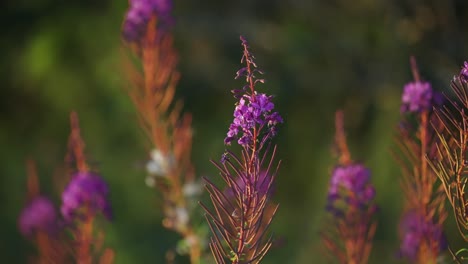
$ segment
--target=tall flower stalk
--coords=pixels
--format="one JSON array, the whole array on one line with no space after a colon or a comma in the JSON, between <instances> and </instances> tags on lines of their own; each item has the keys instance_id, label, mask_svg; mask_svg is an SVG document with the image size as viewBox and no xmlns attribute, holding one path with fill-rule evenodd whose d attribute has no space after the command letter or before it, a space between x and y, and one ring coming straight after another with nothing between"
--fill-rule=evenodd
<instances>
[{"instance_id":1,"label":"tall flower stalk","mask_svg":"<svg viewBox=\"0 0 468 264\"><path fill-rule=\"evenodd\" d=\"M69 147L66 160L69 169L66 179L68 183L62 193L62 202L59 214L51 200L39 192L39 183L35 166L32 162L28 162L28 202L19 217L18 224L21 233L33 240L37 246L39 254L32 259L32 263L46 264L51 263L67 263L71 261L78 264L89 264L93 263L106 264L113 264L114 253L111 249L103 248L103 233L93 227L97 214L102 214L110 220L111 216L110 202L108 198L109 189L106 182L96 172L92 172L86 161L84 153L84 143L81 137L77 113L72 112L70 117L71 125L71 131L69 139Z\"/></svg>"},{"instance_id":2,"label":"tall flower stalk","mask_svg":"<svg viewBox=\"0 0 468 264\"><path fill-rule=\"evenodd\" d=\"M39 181L35 164L32 160L28 160L27 167L28 177L27 179L28 201L21 213L18 220L18 227L21 233L26 237L32 240L37 249L37 254L29 259L30 263L44 264L53 263L65 263L66 257L68 252L66 247L62 242L63 237L61 233L62 230L60 225L58 212L53 203L48 197L40 193Z\"/></svg>"},{"instance_id":3,"label":"tall flower stalk","mask_svg":"<svg viewBox=\"0 0 468 264\"><path fill-rule=\"evenodd\" d=\"M430 83L421 80L417 67L415 59L411 56L411 67L414 79L413 81L405 85L402 97L402 105L401 110L404 117L401 123L396 141L400 151L394 155L401 167L403 177L401 183L404 195L404 210L399 229L401 238L400 255L410 260L414 263L436 263L439 257L447 247L445 237L442 231L446 213L444 209L444 198L443 193L436 183L437 177L430 168L426 156L431 158L435 157L438 139L434 131L434 127L440 128L440 123L433 113L432 108L441 104L441 95L433 90Z\"/></svg>"},{"instance_id":4,"label":"tall flower stalk","mask_svg":"<svg viewBox=\"0 0 468 264\"><path fill-rule=\"evenodd\" d=\"M439 141L437 144L436 157L428 157L430 165L440 180L448 200L453 210L459 232L463 239L468 242L468 197L465 191L466 184L468 180L467 170L468 166L467 160L468 146L468 65L466 61L464 66L458 76L455 76L451 82L451 88L456 97L449 101L449 105L442 107L438 107L434 109L437 120L441 123L440 127L434 127Z\"/></svg>"},{"instance_id":5,"label":"tall flower stalk","mask_svg":"<svg viewBox=\"0 0 468 264\"><path fill-rule=\"evenodd\" d=\"M371 173L363 164L352 160L346 141L343 112L337 110L336 117L336 133L335 140L339 158L337 166L333 170L328 191L327 208L328 213L326 225L322 234L322 240L329 257L343 264L364 264L368 262L376 226L374 216L377 208L374 201L375 195L375 190L370 180Z\"/></svg>"},{"instance_id":6,"label":"tall flower stalk","mask_svg":"<svg viewBox=\"0 0 468 264\"><path fill-rule=\"evenodd\" d=\"M245 64L237 73L236 78L245 78L247 84L241 89L232 90L234 97L238 100L233 114L234 119L230 126L224 143L228 146L235 142L241 147L240 155L228 150L223 154L220 162L211 161L219 170L221 177L226 185L226 188L218 188L210 179L205 178L206 188L213 204L213 210L203 205L212 234L210 245L216 263L230 263L234 264L247 263L259 263L271 247L272 243L272 237L267 237L269 226L279 206L271 201L273 185L279 166L274 167L276 146L271 147L271 140L276 134L276 125L283 122L281 116L275 111L271 96L257 92L256 87L257 83L264 83L264 79L257 78L264 73L258 69L246 40L241 36L243 51L241 62Z\"/></svg>"},{"instance_id":7,"label":"tall flower stalk","mask_svg":"<svg viewBox=\"0 0 468 264\"><path fill-rule=\"evenodd\" d=\"M180 75L176 68L177 64L177 53L173 45L173 38L169 29L172 23L172 0L131 0L122 31L124 42L129 49L133 51L136 63L128 63L126 69L130 76L132 82L129 94L137 110L141 127L151 141L152 149L149 153L150 159L147 165L148 175L146 181L149 186L154 187L161 193L163 200L163 211L164 215L163 226L180 234L183 238L183 242L192 264L199 263L202 255L202 244L203 240L200 233L194 225L191 214L196 204L197 195L201 192L201 187L196 181L194 168L191 159L192 138L191 115L187 113L182 113L182 102L174 98L177 85Z\"/></svg>"},{"instance_id":8,"label":"tall flower stalk","mask_svg":"<svg viewBox=\"0 0 468 264\"><path fill-rule=\"evenodd\" d=\"M110 202L108 199L109 190L106 182L96 172L92 172L86 161L84 150L85 144L81 137L78 116L74 111L70 114L71 130L69 141L69 151L66 160L70 167L70 179L62 194L61 214L72 236L72 240L71 245L73 249L72 257L77 264L88 264L95 263L99 260L100 264L108 264L113 263L114 254L111 249L105 249L101 252L103 241L103 233L97 233L94 227L94 223L98 213L103 214L107 219L111 219L111 213Z\"/></svg>"}]
</instances>

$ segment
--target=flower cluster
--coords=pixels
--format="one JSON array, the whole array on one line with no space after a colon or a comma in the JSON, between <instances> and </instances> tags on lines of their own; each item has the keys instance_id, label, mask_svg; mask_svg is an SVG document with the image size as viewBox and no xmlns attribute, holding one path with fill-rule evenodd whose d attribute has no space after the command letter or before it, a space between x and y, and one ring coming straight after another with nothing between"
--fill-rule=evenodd
<instances>
[{"instance_id":1,"label":"flower cluster","mask_svg":"<svg viewBox=\"0 0 468 264\"><path fill-rule=\"evenodd\" d=\"M33 235L37 231L44 231L48 233L54 232L57 227L57 215L56 210L52 202L47 198L43 196L37 196L30 201L21 212L18 222L19 229L21 233L25 236L29 236Z\"/></svg>"},{"instance_id":2,"label":"flower cluster","mask_svg":"<svg viewBox=\"0 0 468 264\"><path fill-rule=\"evenodd\" d=\"M415 81L406 84L403 89L401 111L403 113L420 113L426 111L431 110L433 106L443 105L444 100L444 96L439 92L433 90L431 85L429 82L419 81Z\"/></svg>"},{"instance_id":3,"label":"flower cluster","mask_svg":"<svg viewBox=\"0 0 468 264\"><path fill-rule=\"evenodd\" d=\"M460 71L459 75L461 80L466 83L467 81L468 83L468 62L466 61L465 61L461 71Z\"/></svg>"},{"instance_id":4,"label":"flower cluster","mask_svg":"<svg viewBox=\"0 0 468 264\"><path fill-rule=\"evenodd\" d=\"M255 93L252 95L244 94L237 104L237 105L234 111L234 119L229 128L229 130L225 139L225 144L229 145L237 136L241 131L242 135L238 140L238 145L246 146L253 143L254 136L255 131L260 131L266 125L268 126L267 137L273 137L276 133L276 124L284 121L277 112L273 112L274 105L271 101L272 96L268 96L262 93Z\"/></svg>"},{"instance_id":5,"label":"flower cluster","mask_svg":"<svg viewBox=\"0 0 468 264\"><path fill-rule=\"evenodd\" d=\"M401 112L422 112L431 109L432 105L433 91L429 82L415 81L417 82L410 82L404 86L404 90L402 96L402 103Z\"/></svg>"},{"instance_id":6,"label":"flower cluster","mask_svg":"<svg viewBox=\"0 0 468 264\"><path fill-rule=\"evenodd\" d=\"M400 227L400 231L404 237L400 249L400 255L413 261L417 260L419 254L426 254L429 252L433 253L443 251L448 247L447 242L441 226L429 221L422 215L414 211L408 211L403 218ZM421 247L423 246L427 247L425 251L421 252Z\"/></svg>"},{"instance_id":7,"label":"flower cluster","mask_svg":"<svg viewBox=\"0 0 468 264\"><path fill-rule=\"evenodd\" d=\"M97 213L100 212L108 219L110 219L112 214L109 200L108 199L109 190L105 181L98 175L88 172L79 172L73 176L73 177L68 185L65 189L62 195L62 201L61 212L65 220L70 221L77 217L88 217Z\"/></svg>"},{"instance_id":8,"label":"flower cluster","mask_svg":"<svg viewBox=\"0 0 468 264\"><path fill-rule=\"evenodd\" d=\"M276 133L276 124L284 122L282 118L278 113L273 111L274 107L271 96L255 91L255 85L258 83L264 83L265 79L258 79L255 74L264 74L261 70L257 69L257 65L254 61L254 56L250 53L248 44L245 38L241 36L242 45L244 49L243 57L241 61L246 63L246 66L237 71L236 75L236 79L240 77L245 77L247 84L243 88L232 91L234 98L239 99L234 110L234 119L230 126L224 141L227 146L235 139L238 138L238 144L244 147L251 145L257 144L256 140L262 136L261 144L269 138L273 137ZM238 137L239 132L243 135ZM266 127L266 131L261 131Z\"/></svg>"},{"instance_id":9,"label":"flower cluster","mask_svg":"<svg viewBox=\"0 0 468 264\"><path fill-rule=\"evenodd\" d=\"M330 181L330 185L328 193L328 210L336 212L341 212L341 208L338 208L339 202L344 201L346 204L355 206L359 208L370 204L375 196L375 189L370 182L370 177L371 175L370 170L361 164L350 164L352 165L339 166L334 169Z\"/></svg>"},{"instance_id":10,"label":"flower cluster","mask_svg":"<svg viewBox=\"0 0 468 264\"><path fill-rule=\"evenodd\" d=\"M145 30L147 24L153 15L155 15L160 23L160 25L170 25L172 22L172 18L170 14L172 9L172 1L168 0L130 0L130 6L125 18L122 31L124 39L129 42L133 42L138 41L142 34Z\"/></svg>"}]
</instances>

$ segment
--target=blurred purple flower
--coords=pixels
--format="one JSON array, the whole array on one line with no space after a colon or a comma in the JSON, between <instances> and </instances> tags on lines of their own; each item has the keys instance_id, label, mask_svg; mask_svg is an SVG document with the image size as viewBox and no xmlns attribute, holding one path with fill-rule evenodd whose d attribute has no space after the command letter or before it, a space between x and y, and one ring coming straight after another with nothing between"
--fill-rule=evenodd
<instances>
[{"instance_id":1,"label":"blurred purple flower","mask_svg":"<svg viewBox=\"0 0 468 264\"><path fill-rule=\"evenodd\" d=\"M29 236L33 235L35 231L41 230L49 233L53 233L57 227L57 215L56 210L52 202L48 198L41 196L37 196L30 201L24 208L21 213L18 220L18 224L20 232L25 236Z\"/></svg>"},{"instance_id":2,"label":"blurred purple flower","mask_svg":"<svg viewBox=\"0 0 468 264\"><path fill-rule=\"evenodd\" d=\"M441 251L445 250L448 246L446 239L441 226L437 225L430 220L428 220L422 215L412 210L405 214L400 224L400 231L403 237L400 249L400 255L412 261L417 261L419 251L422 245L429 247L429 250L436 250ZM438 248L430 248L434 246Z\"/></svg>"},{"instance_id":3,"label":"blurred purple flower","mask_svg":"<svg viewBox=\"0 0 468 264\"><path fill-rule=\"evenodd\" d=\"M139 41L138 40L146 29L147 24L153 15L157 17L159 25L166 27L172 24L172 18L171 13L173 5L172 0L130 0L130 6L125 17L123 25L122 33L125 40L129 42Z\"/></svg>"},{"instance_id":4,"label":"blurred purple flower","mask_svg":"<svg viewBox=\"0 0 468 264\"><path fill-rule=\"evenodd\" d=\"M257 192L260 197L267 195L269 196L273 194L274 190L273 180L271 176L264 171L263 171L258 174L257 182L253 182L253 179L251 175L247 177L242 176L238 176L235 180L236 185L231 188L226 188L225 193L227 198L232 198L236 197L235 193L235 189L238 189L242 193L246 193L246 183L250 186L253 186L253 189ZM252 181L252 182L247 182L248 181Z\"/></svg>"},{"instance_id":5,"label":"blurred purple flower","mask_svg":"<svg viewBox=\"0 0 468 264\"><path fill-rule=\"evenodd\" d=\"M112 215L110 204L108 198L109 190L106 182L98 175L88 172L79 172L74 175L62 194L62 201L61 212L65 220L71 221L77 217L88 217L93 216L100 211L107 219L110 219Z\"/></svg>"},{"instance_id":6,"label":"blurred purple flower","mask_svg":"<svg viewBox=\"0 0 468 264\"><path fill-rule=\"evenodd\" d=\"M376 193L374 188L370 181L370 177L371 175L370 170L361 164L350 164L352 165L339 166L334 169L330 180L330 184L328 192L327 210L335 214L336 216L343 215L344 211L347 211L348 206L354 207L360 209L366 209L371 205Z\"/></svg>"},{"instance_id":7,"label":"blurred purple flower","mask_svg":"<svg viewBox=\"0 0 468 264\"><path fill-rule=\"evenodd\" d=\"M460 72L460 78L464 83L468 82L468 62L466 61L465 61L461 71Z\"/></svg>"},{"instance_id":8,"label":"blurred purple flower","mask_svg":"<svg viewBox=\"0 0 468 264\"><path fill-rule=\"evenodd\" d=\"M432 94L432 106L439 106L444 104L446 100L446 97L441 93L437 91L433 91Z\"/></svg>"},{"instance_id":9,"label":"blurred purple flower","mask_svg":"<svg viewBox=\"0 0 468 264\"><path fill-rule=\"evenodd\" d=\"M416 81L418 82L411 82L405 85L402 96L402 101L401 112L405 113L406 112L421 112L426 110L430 110L432 108L432 104L433 92L430 83L426 82Z\"/></svg>"}]
</instances>

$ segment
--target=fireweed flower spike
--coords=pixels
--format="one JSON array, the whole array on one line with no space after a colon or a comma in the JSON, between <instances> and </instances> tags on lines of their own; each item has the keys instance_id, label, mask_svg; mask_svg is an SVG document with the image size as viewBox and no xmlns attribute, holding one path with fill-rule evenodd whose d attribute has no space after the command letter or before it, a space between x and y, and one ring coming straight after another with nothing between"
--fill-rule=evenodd
<instances>
[{"instance_id":1,"label":"fireweed flower spike","mask_svg":"<svg viewBox=\"0 0 468 264\"><path fill-rule=\"evenodd\" d=\"M232 92L235 98L239 100L234 111L234 119L229 128L225 142L226 145L230 145L233 140L237 138L237 143L245 148L252 146L254 151L258 144L253 140L261 139L259 147L262 148L266 140L274 136L276 132L276 124L284 122L278 112L273 112L274 106L273 102L271 101L272 97L262 93L255 92L255 85L259 82L264 84L264 79L258 79L255 74L260 75L264 73L258 69L253 56L248 50L248 45L245 39L241 37L244 53L242 58L242 62L246 61L246 67L241 68L237 73L236 78L245 77L248 84L244 86L241 90L233 90ZM259 134L262 131L263 135Z\"/></svg>"},{"instance_id":2,"label":"fireweed flower spike","mask_svg":"<svg viewBox=\"0 0 468 264\"><path fill-rule=\"evenodd\" d=\"M247 83L242 89L233 91L234 97L238 100L234 112L234 119L228 130L225 140L226 146L236 142L241 146L242 150L240 156L228 150L222 155L220 163L211 161L220 170L220 175L227 186L221 189L205 178L206 189L210 196L214 208L210 209L201 203L206 212L208 223L212 232L210 247L217 263L259 263L272 245L272 238L267 238L268 228L276 211L278 206L271 201L273 183L279 166L272 168L277 147L270 148L270 141L276 133L276 124L284 122L279 114L275 111L271 96L257 92L256 87L257 83L264 83L263 79L258 78L262 73L257 67L246 40L241 36L243 51L242 62L246 65L238 71L236 78L245 77Z\"/></svg>"},{"instance_id":3,"label":"fireweed flower spike","mask_svg":"<svg viewBox=\"0 0 468 264\"><path fill-rule=\"evenodd\" d=\"M18 219L18 227L21 233L26 237L32 237L37 232L44 232L50 235L58 231L58 214L55 206L50 199L45 196L40 194L39 187L39 181L35 164L32 160L28 160L27 166L28 176L27 182L28 190L28 201L22 210Z\"/></svg>"},{"instance_id":4,"label":"fireweed flower spike","mask_svg":"<svg viewBox=\"0 0 468 264\"><path fill-rule=\"evenodd\" d=\"M31 256L34 263L65 263L66 251L62 240L62 226L59 222L59 216L55 206L50 199L40 193L39 188L39 183L35 163L29 159L27 165L28 177L27 181L28 191L28 201L21 213L18 219L18 228L23 235L32 241L37 249L37 256Z\"/></svg>"},{"instance_id":5,"label":"fireweed flower spike","mask_svg":"<svg viewBox=\"0 0 468 264\"><path fill-rule=\"evenodd\" d=\"M191 114L182 112L182 102L175 98L176 88L180 75L177 69L177 52L173 45L173 39L170 30L171 21L172 1L168 0L131 0L129 9L126 19L123 24L122 31L124 42L136 59L128 60L125 66L131 82L129 94L137 110L140 125L151 142L148 161L146 167L148 175L145 181L148 186L153 187L162 195L164 218L162 222L163 226L180 234L184 239L178 243L177 252L181 254L188 254L192 264L200 263L203 247L203 228L193 225L192 213L197 206L198 196L192 191L201 187L195 176L195 171L191 159L192 135Z\"/></svg>"},{"instance_id":6,"label":"fireweed flower spike","mask_svg":"<svg viewBox=\"0 0 468 264\"><path fill-rule=\"evenodd\" d=\"M70 171L74 171L68 184L65 188L62 194L62 200L61 213L67 224L73 236L73 256L77 263L84 264L90 264L95 262L95 251L100 249L102 242L95 238L93 232L93 224L96 217L97 213L102 213L107 219L111 219L111 213L110 202L108 198L109 190L106 182L99 176L95 173L91 173L85 157L84 150L85 144L81 137L78 116L74 111L70 114L71 130L69 141L69 152L66 158L70 166L75 167ZM100 257L100 263L112 263L114 252L109 249L105 249ZM72 166L73 162L77 166Z\"/></svg>"},{"instance_id":7,"label":"fireweed flower spike","mask_svg":"<svg viewBox=\"0 0 468 264\"><path fill-rule=\"evenodd\" d=\"M374 216L377 208L374 201L375 195L375 190L370 180L371 176L370 170L360 163L352 161L346 142L344 128L343 113L339 110L336 114L336 141L339 157L339 163L334 169L331 176L328 194L327 204L326 208L328 212L326 225L322 234L322 238L325 247L330 258L334 258L340 263L366 264L368 260L376 227Z\"/></svg>"},{"instance_id":8,"label":"fireweed flower spike","mask_svg":"<svg viewBox=\"0 0 468 264\"><path fill-rule=\"evenodd\" d=\"M394 157L399 163L402 170L402 179L401 184L404 195L404 210L399 227L401 242L399 255L410 260L414 263L436 263L438 258L447 247L442 229L443 223L446 218L446 213L444 209L444 200L442 188L436 184L437 178L429 166L426 156L434 158L437 152L436 147L438 139L431 124L436 127L440 127L440 121L433 115L432 107L440 105L439 94L432 90L430 83L421 81L415 59L411 57L411 68L415 80L404 87L402 99L402 109L406 109L402 122L406 125L400 127L396 141L399 150L394 153Z\"/></svg>"},{"instance_id":9,"label":"fireweed flower spike","mask_svg":"<svg viewBox=\"0 0 468 264\"><path fill-rule=\"evenodd\" d=\"M400 255L408 259L413 263L437 263L438 259L438 254L447 248L447 244L446 239L440 224L435 222L430 217L428 218L417 211L407 211L401 220L399 229L402 236L402 240L400 248Z\"/></svg>"},{"instance_id":10,"label":"fireweed flower spike","mask_svg":"<svg viewBox=\"0 0 468 264\"><path fill-rule=\"evenodd\" d=\"M468 201L465 186L468 179L466 173L468 164L467 160L468 146L468 85L465 74L468 66L466 62L459 75L454 77L451 83L452 92L457 96L453 99L449 100L449 106L435 108L434 112L438 119L443 125L440 127L435 127L439 142L437 144L437 154L435 158L428 157L429 163L441 182L448 200L452 206L459 232L464 240L468 242L468 206L467 208Z\"/></svg>"},{"instance_id":11,"label":"fireweed flower spike","mask_svg":"<svg viewBox=\"0 0 468 264\"><path fill-rule=\"evenodd\" d=\"M425 81L420 80L419 75L416 68L414 68L413 73L415 80L406 84L405 85L403 91L402 98L401 113L421 113L426 111L430 111L434 105L441 105L444 99L442 95L436 91L433 90L430 83ZM415 59L412 57L411 61L415 63Z\"/></svg>"}]
</instances>

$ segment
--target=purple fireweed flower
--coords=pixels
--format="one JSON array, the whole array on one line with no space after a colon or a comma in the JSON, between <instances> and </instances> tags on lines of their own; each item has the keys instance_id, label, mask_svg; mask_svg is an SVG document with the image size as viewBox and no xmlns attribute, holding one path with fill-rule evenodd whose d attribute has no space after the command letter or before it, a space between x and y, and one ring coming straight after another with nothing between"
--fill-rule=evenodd
<instances>
[{"instance_id":1,"label":"purple fireweed flower","mask_svg":"<svg viewBox=\"0 0 468 264\"><path fill-rule=\"evenodd\" d=\"M49 233L53 233L57 227L57 213L55 208L52 202L48 198L41 196L37 196L30 201L25 207L22 211L19 217L18 222L19 229L22 234L27 237L33 235L35 231L44 231Z\"/></svg>"},{"instance_id":2,"label":"purple fireweed flower","mask_svg":"<svg viewBox=\"0 0 468 264\"><path fill-rule=\"evenodd\" d=\"M261 70L257 69L257 65L255 64L253 55L249 51L249 47L247 41L241 36L242 45L244 46L244 54L242 58L242 62L246 62L246 66L240 69L236 74L236 79L240 77L245 77L247 84L242 89L232 90L234 97L239 100L236 105L233 115L234 119L230 126L224 141L226 145L230 145L233 140L237 139L238 144L244 147L251 146L260 142L260 147L268 139L276 135L276 125L283 122L282 118L278 113L273 111L274 107L271 96L255 91L255 85L258 83L265 83L264 79L258 79L255 74L264 74Z\"/></svg>"},{"instance_id":3,"label":"purple fireweed flower","mask_svg":"<svg viewBox=\"0 0 468 264\"><path fill-rule=\"evenodd\" d=\"M276 146L271 146L270 141L277 131L276 125L283 122L281 116L275 111L272 96L256 91L256 83L264 83L264 79L258 79L255 75L262 74L255 63L246 40L241 36L243 51L241 63L245 63L244 67L237 72L236 78L245 76L247 84L241 89L231 91L237 101L233 114L234 118L230 125L224 143L229 146L234 139L242 147L240 156L228 150L221 156L220 164L212 161L219 170L221 176L226 184L226 188L219 188L209 180L205 178L206 188L209 193L214 207L214 212L201 204L207 213L208 222L213 236L211 240L210 247L217 263L259 263L272 245L272 241L266 235L278 205L271 201L274 180L276 176L279 165L275 169L273 165L276 153Z\"/></svg>"},{"instance_id":4,"label":"purple fireweed flower","mask_svg":"<svg viewBox=\"0 0 468 264\"><path fill-rule=\"evenodd\" d=\"M374 220L374 216L377 211L377 206L374 201L376 192L370 181L371 175L370 170L360 163L351 163L345 162L336 167L333 171L331 176L326 209L328 212L329 221L323 237L327 248L330 252L338 257L341 263L367 263L376 225Z\"/></svg>"},{"instance_id":5,"label":"purple fireweed flower","mask_svg":"<svg viewBox=\"0 0 468 264\"><path fill-rule=\"evenodd\" d=\"M334 169L330 180L330 184L328 192L328 200L327 209L338 214L342 213L343 207L351 206L364 209L371 204L375 196L375 189L370 181L371 171L361 164L350 164L352 165L339 166Z\"/></svg>"},{"instance_id":6,"label":"purple fireweed flower","mask_svg":"<svg viewBox=\"0 0 468 264\"><path fill-rule=\"evenodd\" d=\"M109 200L108 199L109 190L106 182L98 175L88 172L79 172L74 175L62 194L62 201L61 212L65 220L72 221L75 217L84 218L93 216L100 211L107 219L110 219L112 214Z\"/></svg>"},{"instance_id":7,"label":"purple fireweed flower","mask_svg":"<svg viewBox=\"0 0 468 264\"><path fill-rule=\"evenodd\" d=\"M466 83L467 81L468 83L468 62L466 61L465 60L464 65L461 70L459 75L461 80Z\"/></svg>"},{"instance_id":8,"label":"purple fireweed flower","mask_svg":"<svg viewBox=\"0 0 468 264\"><path fill-rule=\"evenodd\" d=\"M242 95L242 96L237 104L233 114L234 119L228 130L225 140L225 144L228 145L241 133L241 135L238 139L238 145L246 146L253 143L254 134L254 130L261 131L266 125L266 136L269 137L274 136L276 129L276 124L284 122L282 118L277 112L273 112L274 106L273 102L271 102L272 97L262 93L253 92L255 93L251 95L247 94Z\"/></svg>"},{"instance_id":9,"label":"purple fireweed flower","mask_svg":"<svg viewBox=\"0 0 468 264\"><path fill-rule=\"evenodd\" d=\"M326 209L335 216L339 218L346 217L347 212L351 212L354 210L362 211L364 213L366 210L371 216L377 209L377 207L373 201L375 197L375 189L370 180L371 172L364 165L357 163L355 164L338 166L333 171L330 181L330 187L329 185Z\"/></svg>"},{"instance_id":10,"label":"purple fireweed flower","mask_svg":"<svg viewBox=\"0 0 468 264\"><path fill-rule=\"evenodd\" d=\"M413 261L417 260L420 248L425 245L430 250L443 251L448 247L447 242L441 226L436 224L431 220L425 219L427 218L413 210L407 212L402 219L400 226L400 231L402 235L402 242L400 248L400 255Z\"/></svg>"},{"instance_id":11,"label":"purple fireweed flower","mask_svg":"<svg viewBox=\"0 0 468 264\"><path fill-rule=\"evenodd\" d=\"M125 40L129 42L134 42L138 40L146 29L147 24L153 15L157 16L158 21L158 25L161 25L162 27L166 27L172 24L172 20L171 13L173 4L171 0L130 0L130 6L128 10L123 24L122 33Z\"/></svg>"},{"instance_id":12,"label":"purple fireweed flower","mask_svg":"<svg viewBox=\"0 0 468 264\"><path fill-rule=\"evenodd\" d=\"M417 82L411 82L405 85L402 96L402 101L401 112L405 113L408 112L420 112L431 109L433 104L432 102L433 98L433 91L429 82L415 81Z\"/></svg>"}]
</instances>

